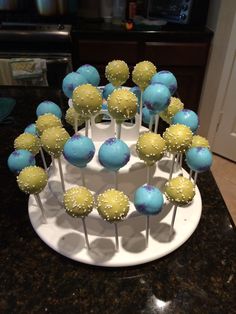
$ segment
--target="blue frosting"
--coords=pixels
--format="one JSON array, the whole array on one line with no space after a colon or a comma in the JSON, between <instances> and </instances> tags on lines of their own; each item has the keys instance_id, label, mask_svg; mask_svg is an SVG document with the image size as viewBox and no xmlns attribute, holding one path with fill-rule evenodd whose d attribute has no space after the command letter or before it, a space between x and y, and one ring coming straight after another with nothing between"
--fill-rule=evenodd
<instances>
[{"instance_id":1,"label":"blue frosting","mask_svg":"<svg viewBox=\"0 0 236 314\"><path fill-rule=\"evenodd\" d=\"M133 86L135 87L130 88L130 91L135 94L138 100L138 113L139 111L139 107L141 99L141 89L137 86Z\"/></svg>"},{"instance_id":2,"label":"blue frosting","mask_svg":"<svg viewBox=\"0 0 236 314\"><path fill-rule=\"evenodd\" d=\"M164 201L163 196L159 189L153 186L149 185L145 185L140 187L135 191L134 198L134 205L137 211L145 215L154 215L158 214L161 210L163 206Z\"/></svg>"},{"instance_id":3,"label":"blue frosting","mask_svg":"<svg viewBox=\"0 0 236 314\"><path fill-rule=\"evenodd\" d=\"M76 72L72 72L68 74L67 74L63 80L62 85L62 89L65 95L69 98L71 98L74 90L77 87L83 84L84 84L88 83L87 79L81 74L80 74Z\"/></svg>"},{"instance_id":4,"label":"blue frosting","mask_svg":"<svg viewBox=\"0 0 236 314\"><path fill-rule=\"evenodd\" d=\"M177 88L177 81L175 77L172 72L164 70L165 71L160 71L155 74L154 75L151 80L151 84L157 83L164 84L165 86L169 88L171 95L172 95L176 92Z\"/></svg>"},{"instance_id":5,"label":"blue frosting","mask_svg":"<svg viewBox=\"0 0 236 314\"><path fill-rule=\"evenodd\" d=\"M100 77L99 73L95 67L89 64L85 64L81 66L75 71L78 73L82 75L86 78L87 82L93 85L94 86L98 86L100 83Z\"/></svg>"},{"instance_id":6,"label":"blue frosting","mask_svg":"<svg viewBox=\"0 0 236 314\"><path fill-rule=\"evenodd\" d=\"M34 123L29 124L24 130L24 133L29 133L33 135L37 135L36 124Z\"/></svg>"},{"instance_id":7,"label":"blue frosting","mask_svg":"<svg viewBox=\"0 0 236 314\"><path fill-rule=\"evenodd\" d=\"M142 120L144 123L149 124L151 117L152 116L156 114L154 113L145 106L143 106L142 115Z\"/></svg>"},{"instance_id":8,"label":"blue frosting","mask_svg":"<svg viewBox=\"0 0 236 314\"><path fill-rule=\"evenodd\" d=\"M203 172L209 170L211 166L213 161L213 157L211 152L208 148L204 147L191 147L186 153L186 162L190 169L197 172Z\"/></svg>"},{"instance_id":9,"label":"blue frosting","mask_svg":"<svg viewBox=\"0 0 236 314\"><path fill-rule=\"evenodd\" d=\"M51 101L46 100L46 101L41 102L38 106L36 110L36 113L37 117L38 117L44 114L49 113L53 114L59 118L60 120L62 116L62 112L59 106L55 103Z\"/></svg>"},{"instance_id":10,"label":"blue frosting","mask_svg":"<svg viewBox=\"0 0 236 314\"><path fill-rule=\"evenodd\" d=\"M176 113L172 119L172 124L183 124L189 127L194 134L198 128L199 124L199 122L198 115L193 111L188 109L184 109Z\"/></svg>"},{"instance_id":11,"label":"blue frosting","mask_svg":"<svg viewBox=\"0 0 236 314\"><path fill-rule=\"evenodd\" d=\"M77 167L81 168L86 167L87 163L91 161L95 153L95 147L91 139L85 136L76 134L69 139L67 141L64 146L63 153L64 156L67 161Z\"/></svg>"},{"instance_id":12,"label":"blue frosting","mask_svg":"<svg viewBox=\"0 0 236 314\"><path fill-rule=\"evenodd\" d=\"M126 143L119 139L115 138L109 138L102 144L99 150L98 157L99 161L101 165L109 170L116 171L120 170L119 169L127 164L130 158L130 152L129 148Z\"/></svg>"},{"instance_id":13,"label":"blue frosting","mask_svg":"<svg viewBox=\"0 0 236 314\"><path fill-rule=\"evenodd\" d=\"M30 166L34 166L36 164L34 155L30 152L28 150L20 149L12 152L8 158L8 161L7 161L9 169L14 173L17 174L23 169L26 167Z\"/></svg>"},{"instance_id":14,"label":"blue frosting","mask_svg":"<svg viewBox=\"0 0 236 314\"><path fill-rule=\"evenodd\" d=\"M117 88L115 87L110 83L109 83L107 84L106 84L103 90L102 97L103 95L103 98L107 100L108 96Z\"/></svg>"},{"instance_id":15,"label":"blue frosting","mask_svg":"<svg viewBox=\"0 0 236 314\"><path fill-rule=\"evenodd\" d=\"M144 91L143 96L143 103L147 108L155 113L158 113L166 109L169 104L171 96L169 89L164 85L162 84L152 84L147 87Z\"/></svg>"}]
</instances>

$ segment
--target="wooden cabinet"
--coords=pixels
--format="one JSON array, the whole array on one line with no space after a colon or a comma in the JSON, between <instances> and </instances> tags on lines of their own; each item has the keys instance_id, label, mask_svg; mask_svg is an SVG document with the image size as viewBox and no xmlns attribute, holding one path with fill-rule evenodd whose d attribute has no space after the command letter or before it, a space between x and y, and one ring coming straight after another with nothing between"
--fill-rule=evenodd
<instances>
[{"instance_id":1,"label":"wooden cabinet","mask_svg":"<svg viewBox=\"0 0 236 314\"><path fill-rule=\"evenodd\" d=\"M170 40L165 41L156 39L152 36L150 41L148 35L142 34L141 38L137 36L119 36L109 34L109 36L93 36L74 36L73 65L75 70L81 65L86 63L91 64L97 68L101 76L101 86L108 83L105 77L105 67L109 61L116 59L124 60L130 68L131 73L135 63L145 60L149 60L157 66L157 70L169 70L176 76L178 83L178 88L177 95L184 103L186 108L197 111L198 107L209 49L209 45L210 39L201 41L200 39L188 40L181 41L178 37L178 41ZM130 78L126 85L133 86L132 78Z\"/></svg>"}]
</instances>

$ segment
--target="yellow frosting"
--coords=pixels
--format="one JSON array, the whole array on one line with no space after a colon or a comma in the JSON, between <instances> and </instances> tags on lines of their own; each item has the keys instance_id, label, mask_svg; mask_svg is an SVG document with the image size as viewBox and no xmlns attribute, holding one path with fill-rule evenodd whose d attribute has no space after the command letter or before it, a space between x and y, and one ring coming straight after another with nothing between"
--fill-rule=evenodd
<instances>
[{"instance_id":1,"label":"yellow frosting","mask_svg":"<svg viewBox=\"0 0 236 314\"><path fill-rule=\"evenodd\" d=\"M57 158L60 156L63 150L64 146L66 142L69 138L70 137L68 133L64 128L58 127L51 127L53 128L46 129L43 133L41 137L41 141L43 149L49 154L54 157Z\"/></svg>"},{"instance_id":2,"label":"yellow frosting","mask_svg":"<svg viewBox=\"0 0 236 314\"><path fill-rule=\"evenodd\" d=\"M83 117L78 114L73 107L69 107L66 112L65 119L67 123L74 127L75 123L75 115L77 115L78 126L82 125L85 121Z\"/></svg>"},{"instance_id":3,"label":"yellow frosting","mask_svg":"<svg viewBox=\"0 0 236 314\"><path fill-rule=\"evenodd\" d=\"M194 135L192 139L192 142L191 147L205 147L210 148L210 146L208 140L206 138L199 135Z\"/></svg>"},{"instance_id":4,"label":"yellow frosting","mask_svg":"<svg viewBox=\"0 0 236 314\"><path fill-rule=\"evenodd\" d=\"M182 153L186 151L190 147L192 143L192 139L193 135L191 129L188 127L184 125L180 124L175 124L177 125L172 125L168 128L166 130L163 134L163 137L166 142L167 148L167 150L173 153Z\"/></svg>"},{"instance_id":5,"label":"yellow frosting","mask_svg":"<svg viewBox=\"0 0 236 314\"><path fill-rule=\"evenodd\" d=\"M183 206L189 204L193 199L195 195L195 188L193 183L188 179L184 177L180 176L177 177L172 179L166 183L165 188L165 194L168 200L175 204L179 206Z\"/></svg>"},{"instance_id":6,"label":"yellow frosting","mask_svg":"<svg viewBox=\"0 0 236 314\"><path fill-rule=\"evenodd\" d=\"M150 84L150 81L152 77L156 72L156 67L152 62L148 61L143 61L136 64L132 72L132 79L134 83L138 86L139 86L142 91Z\"/></svg>"},{"instance_id":7,"label":"yellow frosting","mask_svg":"<svg viewBox=\"0 0 236 314\"><path fill-rule=\"evenodd\" d=\"M160 112L160 116L163 120L169 124L171 124L171 120L176 113L183 109L184 109L184 105L179 98L173 97L171 97L171 99L170 103L166 109L164 111Z\"/></svg>"},{"instance_id":8,"label":"yellow frosting","mask_svg":"<svg viewBox=\"0 0 236 314\"><path fill-rule=\"evenodd\" d=\"M36 122L36 128L39 135L40 135L44 132L43 131L51 127L62 127L62 124L60 119L54 115L50 113L48 113L41 116L39 116Z\"/></svg>"},{"instance_id":9,"label":"yellow frosting","mask_svg":"<svg viewBox=\"0 0 236 314\"><path fill-rule=\"evenodd\" d=\"M129 76L129 70L128 66L124 61L120 60L114 60L110 62L109 62L105 69L105 75L107 79L113 86L117 87L122 85L128 80Z\"/></svg>"},{"instance_id":10,"label":"yellow frosting","mask_svg":"<svg viewBox=\"0 0 236 314\"><path fill-rule=\"evenodd\" d=\"M14 142L14 148L18 150L19 149L24 149L29 151L34 155L35 155L39 152L40 146L40 141L38 137L32 134L28 133L23 133L17 137Z\"/></svg>"},{"instance_id":11,"label":"yellow frosting","mask_svg":"<svg viewBox=\"0 0 236 314\"><path fill-rule=\"evenodd\" d=\"M47 183L48 178L47 174L43 168L36 166L30 166L25 168L21 171L17 177L17 182L20 189L24 192L28 194L37 194L41 192L45 187Z\"/></svg>"}]
</instances>

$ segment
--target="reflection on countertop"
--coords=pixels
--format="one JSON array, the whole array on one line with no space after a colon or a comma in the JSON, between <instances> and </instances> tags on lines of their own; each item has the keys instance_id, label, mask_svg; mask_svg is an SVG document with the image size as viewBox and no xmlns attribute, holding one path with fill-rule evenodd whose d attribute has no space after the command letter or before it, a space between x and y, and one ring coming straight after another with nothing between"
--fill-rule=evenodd
<instances>
[{"instance_id":1,"label":"reflection on countertop","mask_svg":"<svg viewBox=\"0 0 236 314\"><path fill-rule=\"evenodd\" d=\"M35 111L37 106L41 101L46 99L54 101L61 107L64 114L67 107L67 101L59 90L46 87L42 88L4 88L0 87L0 97L13 97L16 101L10 120L0 124L1 134L0 146L1 150L0 163L2 184L0 188L1 194L0 228L1 270L0 290L1 294L0 313L114 313L148 313L235 313L235 298L234 300L236 255L235 248L235 227L228 213L226 206L210 172L199 175L198 184L201 193L203 204L203 211L200 223L191 238L176 251L160 259L150 263L128 268L105 268L90 266L72 261L58 254L48 247L35 233L30 223L27 211L28 197L19 191L14 177L7 168L6 160L13 148L13 141L24 129L27 125L36 119Z\"/></svg>"}]
</instances>

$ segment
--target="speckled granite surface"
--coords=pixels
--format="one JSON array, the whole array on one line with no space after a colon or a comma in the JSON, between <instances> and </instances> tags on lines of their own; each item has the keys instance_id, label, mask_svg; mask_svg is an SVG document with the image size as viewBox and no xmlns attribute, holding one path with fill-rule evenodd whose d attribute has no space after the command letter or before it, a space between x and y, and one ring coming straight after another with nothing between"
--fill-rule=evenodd
<instances>
[{"instance_id":1,"label":"speckled granite surface","mask_svg":"<svg viewBox=\"0 0 236 314\"><path fill-rule=\"evenodd\" d=\"M6 164L6 158L12 150L14 138L22 132L26 125L34 121L35 117L35 108L40 101L47 99L54 100L63 107L63 100L59 91L45 89L16 89L0 88L0 96L16 97L17 103L12 115L13 120L6 124L0 124L0 144L1 150L0 159L1 195L0 218L0 313L117 313L121 314L130 313L142 313L146 314L159 313L236 313L235 295L236 287L236 253L235 246L236 242L235 229L230 218L226 207L213 178L210 172L199 175L198 184L202 196L203 206L203 211L199 226L187 242L177 250L163 258L147 264L128 268L114 269L101 268L78 263L64 257L55 252L42 242L33 229L28 218L27 206L28 198L18 190L14 177L8 170Z\"/></svg>"}]
</instances>

